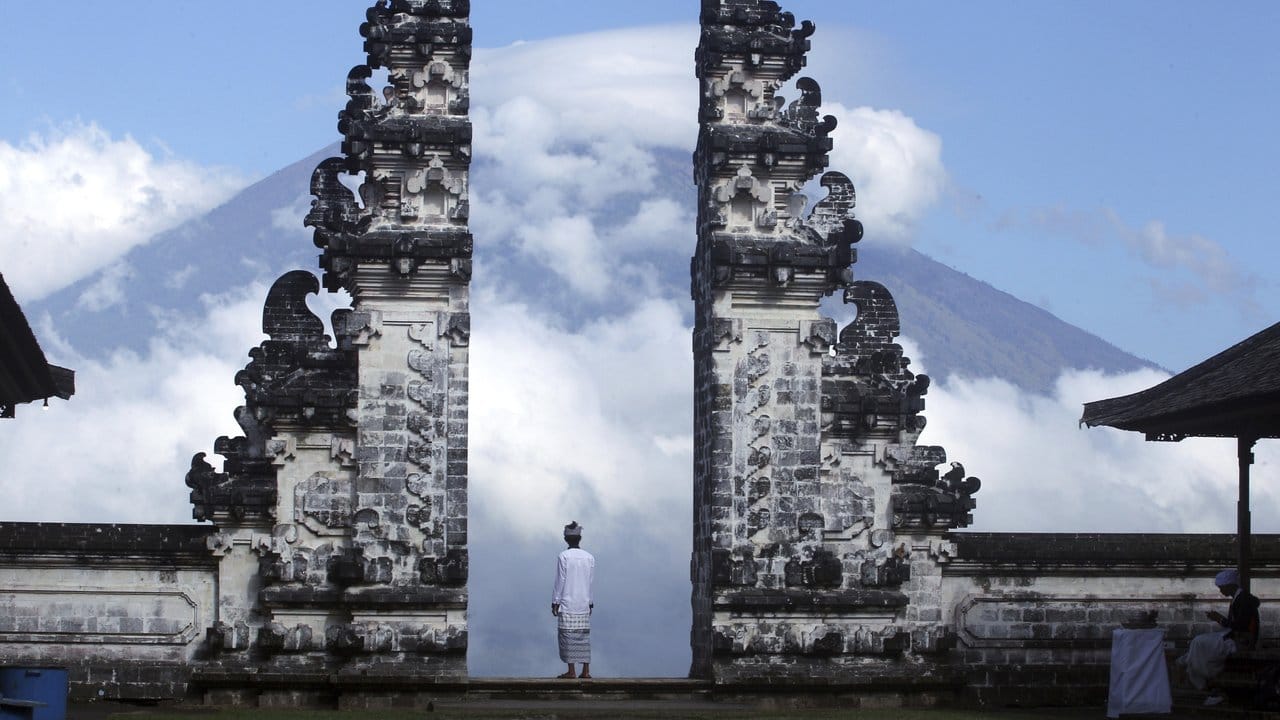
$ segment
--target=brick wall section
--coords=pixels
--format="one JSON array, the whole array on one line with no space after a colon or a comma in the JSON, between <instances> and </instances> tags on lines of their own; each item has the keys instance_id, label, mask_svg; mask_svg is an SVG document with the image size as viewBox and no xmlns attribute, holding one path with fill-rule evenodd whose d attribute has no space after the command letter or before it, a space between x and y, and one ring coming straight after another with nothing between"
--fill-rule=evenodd
<instances>
[{"instance_id":1,"label":"brick wall section","mask_svg":"<svg viewBox=\"0 0 1280 720\"><path fill-rule=\"evenodd\" d=\"M364 172L365 224L333 224L328 230L348 237L327 244L322 260L328 282L345 287L353 296L355 311L377 319L358 348L359 398L355 452L358 465L350 557L351 572L340 605L351 614L350 622L326 622L326 649L333 655L345 655L342 674L400 674L428 679L465 677L468 514L469 290L472 242L468 227L472 128L469 119L470 4L461 0L442 1L370 8L362 32L369 61L348 75L349 104L339 115L347 173ZM394 99L386 103L366 81L378 68L385 68Z\"/></svg>"},{"instance_id":2,"label":"brick wall section","mask_svg":"<svg viewBox=\"0 0 1280 720\"><path fill-rule=\"evenodd\" d=\"M729 492L732 481L732 474L727 462L716 458L728 455L729 437L732 428L729 420L731 401L729 385L717 384L714 363L710 355L710 348L699 347L708 342L705 332L695 331L694 396L694 419L695 425L693 497L693 549L691 561L692 607L693 622L691 632L692 663L690 677L709 677L712 648L712 553L716 523L726 520L730 509ZM721 488L717 501L717 487Z\"/></svg>"},{"instance_id":3,"label":"brick wall section","mask_svg":"<svg viewBox=\"0 0 1280 720\"><path fill-rule=\"evenodd\" d=\"M0 666L66 667L72 699L171 699L185 695L192 660L198 655L206 624L213 615L216 561L205 545L213 529L210 525L144 525L0 522Z\"/></svg>"},{"instance_id":4,"label":"brick wall section","mask_svg":"<svg viewBox=\"0 0 1280 720\"><path fill-rule=\"evenodd\" d=\"M1083 534L954 532L948 535L954 554L942 565L945 605L960 639L951 661L964 670L968 698L986 704L1101 703L1106 697L1112 632L1142 613L1157 611L1157 626L1165 631L1166 642L1176 649L1185 648L1193 636L1220 628L1204 617L1207 610L1226 611L1228 600L1217 592L1211 580L1219 569L1236 566L1235 536L1222 534ZM1280 645L1280 641L1280 535L1254 535L1253 592L1262 599L1262 641L1265 647Z\"/></svg>"},{"instance_id":5,"label":"brick wall section","mask_svg":"<svg viewBox=\"0 0 1280 720\"><path fill-rule=\"evenodd\" d=\"M446 518L446 551L440 555L448 557L451 550L455 556L467 553L469 508L468 504L469 430L469 349L465 347L454 347L450 355L448 388L449 392L445 413L446 433L447 438L445 495Z\"/></svg>"}]
</instances>

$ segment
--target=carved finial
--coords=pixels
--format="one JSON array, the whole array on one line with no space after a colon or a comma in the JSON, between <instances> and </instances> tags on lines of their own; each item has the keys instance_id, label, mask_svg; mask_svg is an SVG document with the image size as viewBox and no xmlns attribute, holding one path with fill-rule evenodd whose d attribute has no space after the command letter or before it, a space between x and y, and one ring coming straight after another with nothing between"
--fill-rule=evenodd
<instances>
[{"instance_id":1,"label":"carved finial","mask_svg":"<svg viewBox=\"0 0 1280 720\"><path fill-rule=\"evenodd\" d=\"M278 278L270 289L263 311L262 331L274 340L308 340L325 336L323 322L307 307L306 296L319 292L319 280L308 271L296 270L287 273Z\"/></svg>"},{"instance_id":2,"label":"carved finial","mask_svg":"<svg viewBox=\"0 0 1280 720\"><path fill-rule=\"evenodd\" d=\"M190 488L195 488L199 486L203 480L216 474L214 468L206 459L206 453L202 452L196 452L192 458L190 468L185 477L185 484Z\"/></svg>"}]
</instances>

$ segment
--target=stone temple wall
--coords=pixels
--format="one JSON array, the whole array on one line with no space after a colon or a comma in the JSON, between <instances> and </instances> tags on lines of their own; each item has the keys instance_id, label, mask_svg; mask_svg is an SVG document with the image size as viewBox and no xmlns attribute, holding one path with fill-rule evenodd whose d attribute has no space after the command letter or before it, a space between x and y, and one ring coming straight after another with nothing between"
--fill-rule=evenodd
<instances>
[{"instance_id":1,"label":"stone temple wall","mask_svg":"<svg viewBox=\"0 0 1280 720\"><path fill-rule=\"evenodd\" d=\"M471 126L468 119L471 36L466 0L401 0L374 4L361 28L369 61L348 73L348 103L339 115L343 156L322 161L311 179L315 199L304 223L314 228L326 290L350 292L353 307L333 313L334 342L306 306L306 296L321 286L308 271L289 272L273 285L264 308L263 331L269 336L235 380L246 390L246 405L236 412L245 436L219 439L214 449L227 459L219 473L198 455L188 476L196 518L214 522L212 549L219 559L219 613L209 632L209 656L196 678L262 671L453 679L466 676L467 474L469 299L472 241L468 228ZM367 83L379 68L387 73L381 94ZM361 182L356 195L347 186Z\"/></svg>"},{"instance_id":2,"label":"stone temple wall","mask_svg":"<svg viewBox=\"0 0 1280 720\"><path fill-rule=\"evenodd\" d=\"M794 83L799 97L788 105L777 93L803 67L814 25L796 20L772 0L703 0L696 68L702 91L694 175L698 188L697 246L690 266L695 313L695 425L691 674L727 691L777 687L835 692L879 688L990 701L1097 701L1105 688L1111 630L1140 609L1159 609L1174 645L1209 627L1202 610L1218 601L1210 580L1217 570L1234 564L1235 550L1225 537L1137 535L1075 536L1018 534L964 535L980 484L939 447L919 444L929 378L914 374L896 339L901 331L896 303L886 286L856 276L854 244L862 239L852 182L840 172L825 172L835 118L819 116L820 90L816 80L801 77ZM838 292L857 309L855 318L842 329L817 311L820 298ZM1259 591L1275 590L1275 558L1260 554Z\"/></svg>"},{"instance_id":3,"label":"stone temple wall","mask_svg":"<svg viewBox=\"0 0 1280 720\"><path fill-rule=\"evenodd\" d=\"M197 526L0 523L0 666L67 667L73 700L162 699L184 696L193 664L202 656L206 629L217 615L216 565L207 548L208 527Z\"/></svg>"},{"instance_id":4,"label":"stone temple wall","mask_svg":"<svg viewBox=\"0 0 1280 720\"><path fill-rule=\"evenodd\" d=\"M936 562L918 560L936 555L947 531L967 524L978 484L957 462L941 475L947 454L939 447L917 445L928 378L912 374L898 344L898 312L890 292L873 281L855 279L851 267L863 228L853 215L856 194L848 176L826 171L813 188L810 182L827 166L836 119L819 115L819 83L803 76L795 83L800 96L788 105L777 93L804 65L813 29L768 0L704 0L696 70L702 89L699 138L693 161L698 189L698 242L691 266L694 305L695 419L692 674L724 684L841 682L851 674L882 679L916 677L944 659L955 638L940 610L941 576ZM838 291L857 308L857 319L842 329L818 312L819 300Z\"/></svg>"},{"instance_id":5,"label":"stone temple wall","mask_svg":"<svg viewBox=\"0 0 1280 720\"><path fill-rule=\"evenodd\" d=\"M909 704L932 700L996 705L1099 704L1106 694L1111 631L1141 612L1154 610L1170 644L1183 648L1194 634L1212 629L1203 611L1226 606L1211 584L1214 572L1234 562L1235 545L1230 535L1077 535L1010 533L950 533L932 552L914 551L906 558L913 574L900 587L910 600L902 616L914 609L929 623L932 610L951 632L955 644L924 666L906 645L871 654L807 658L813 678L749 684L720 680L722 692L847 693L850 698L890 694ZM380 679L274 663L268 653L246 653L255 661L238 673L210 671L215 654L205 629L224 604L217 597L217 560L207 549L218 540L207 525L160 526L0 523L0 666L68 666L73 699L169 699L187 697L259 705L336 704L347 707L402 703L412 696L432 693L430 676ZM1270 648L1280 641L1280 606L1265 601L1280 594L1280 535L1255 536L1255 592L1262 598L1263 642ZM803 614L779 615L779 628ZM785 667L789 658L779 653L768 659ZM919 568L940 568L940 577ZM450 693L466 687L452 681Z\"/></svg>"},{"instance_id":6,"label":"stone temple wall","mask_svg":"<svg viewBox=\"0 0 1280 720\"><path fill-rule=\"evenodd\" d=\"M949 554L943 559L942 608L958 639L949 661L961 671L962 694L970 701L991 705L1094 704L1104 703L1109 677L1111 632L1146 611L1157 611L1157 626L1165 630L1167 647L1184 650L1194 635L1219 628L1204 616L1209 609L1225 613L1228 602L1212 585L1215 572L1235 565L1237 548L1234 535L953 533L949 538ZM1280 640L1280 607L1273 600L1280 595L1280 535L1254 536L1252 590L1261 600L1262 646L1274 648Z\"/></svg>"}]
</instances>

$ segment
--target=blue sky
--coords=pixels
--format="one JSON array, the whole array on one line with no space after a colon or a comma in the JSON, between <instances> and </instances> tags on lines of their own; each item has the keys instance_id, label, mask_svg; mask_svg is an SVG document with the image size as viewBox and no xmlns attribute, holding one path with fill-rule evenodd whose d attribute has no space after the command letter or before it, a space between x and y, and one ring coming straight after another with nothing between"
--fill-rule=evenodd
<instances>
[{"instance_id":1,"label":"blue sky","mask_svg":"<svg viewBox=\"0 0 1280 720\"><path fill-rule=\"evenodd\" d=\"M692 438L687 269L694 222L661 175L673 151L691 150L696 134L696 1L473 1L477 48L471 76L477 164L487 164L470 189L477 247L471 380L473 611L472 667L478 674L541 674L551 646L540 608L499 608L485 587L544 593L541 561L558 551L557 529L572 517L597 530L603 594L630 610L601 649L600 673L679 675L687 668L687 601ZM1280 316L1270 209L1277 191L1280 58L1272 47L1280 5L1066 2L873 3L794 0L785 7L818 23L808 70L823 86L826 109L839 117L831 163L856 183L866 245L907 244L1171 370L1180 370L1272 323ZM365 2L67 2L0 5L0 271L32 315L36 333L54 361L77 370L78 394L46 412L25 412L0 435L4 520L182 522L191 516L182 476L194 451L210 452L215 436L238 433L230 414L244 396L231 380L260 338L258 320L267 285L297 257L315 254L301 221L309 196L260 208L270 220L204 257L225 255L225 265L199 268L158 250L161 268L129 255L167 229L200 216L243 187L336 141L345 75L363 59L358 32ZM1131 392L1163 379L1151 369L1112 377L1084 368L1064 368L1053 392L1037 396L996 377L934 377L922 442L941 445L983 481L973 530L1228 531L1234 526L1234 445L1229 442L1145 443L1134 434L1077 428L1081 402ZM41 299L70 288L63 305L92 323L102 309L127 307L150 340L127 347L90 346L46 314ZM1280 486L1256 483L1254 530L1280 529ZM223 292L201 295L184 284L194 274L225 278ZM1255 473L1273 478L1278 458L1264 442ZM907 327L903 339L916 371L929 369ZM182 307L158 306L159 287L185 296ZM501 625L546 635L517 640L492 632Z\"/></svg>"},{"instance_id":2,"label":"blue sky","mask_svg":"<svg viewBox=\"0 0 1280 720\"><path fill-rule=\"evenodd\" d=\"M847 107L896 108L942 139L946 191L921 217L910 241L927 254L1037 304L1141 356L1177 371L1275 321L1280 305L1270 272L1280 253L1270 241L1269 205L1279 190L1280 145L1271 138L1280 102L1280 57L1272 49L1280 8L1270 3L1203 4L1158 2L836 3L812 0L786 4L797 16L818 21L812 68L828 95ZM326 1L261 3L69 2L53 13L40 4L7 3L0 7L0 25L12 29L0 51L0 141L11 143L75 120L95 123L114 137L130 135L146 147L206 166L226 166L246 177L260 177L332 141L344 72L362 59L355 27L364 4ZM479 2L472 10L478 48L634 25L696 22L696 2ZM1222 258L1204 257L1220 247Z\"/></svg>"}]
</instances>

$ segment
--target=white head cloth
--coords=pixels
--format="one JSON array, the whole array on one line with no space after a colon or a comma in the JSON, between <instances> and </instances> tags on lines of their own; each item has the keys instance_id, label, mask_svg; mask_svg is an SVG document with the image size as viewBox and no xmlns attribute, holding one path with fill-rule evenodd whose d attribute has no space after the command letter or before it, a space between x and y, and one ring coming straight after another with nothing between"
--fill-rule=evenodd
<instances>
[{"instance_id":1,"label":"white head cloth","mask_svg":"<svg viewBox=\"0 0 1280 720\"><path fill-rule=\"evenodd\" d=\"M1229 585L1240 585L1240 577L1238 571L1233 568L1221 570L1215 577L1215 586L1222 587Z\"/></svg>"},{"instance_id":2,"label":"white head cloth","mask_svg":"<svg viewBox=\"0 0 1280 720\"><path fill-rule=\"evenodd\" d=\"M564 527L564 537L569 538L579 538L582 536L583 526L579 525L576 521L574 521Z\"/></svg>"}]
</instances>

